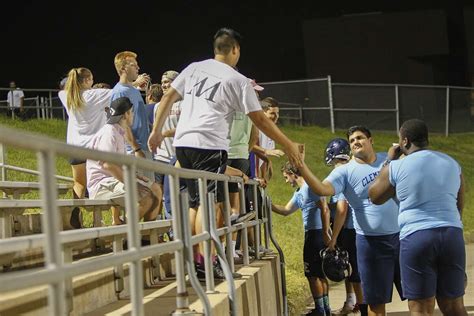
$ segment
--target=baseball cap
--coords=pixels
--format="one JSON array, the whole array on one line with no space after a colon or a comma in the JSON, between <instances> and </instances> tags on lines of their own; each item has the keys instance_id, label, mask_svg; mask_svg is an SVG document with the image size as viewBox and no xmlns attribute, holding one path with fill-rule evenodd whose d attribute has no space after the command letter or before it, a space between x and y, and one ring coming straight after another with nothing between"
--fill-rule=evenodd
<instances>
[{"instance_id":1,"label":"baseball cap","mask_svg":"<svg viewBox=\"0 0 474 316\"><path fill-rule=\"evenodd\" d=\"M250 80L252 86L254 89L255 90L259 92L264 90L264 87L261 86L257 84L255 80L253 79Z\"/></svg>"},{"instance_id":2,"label":"baseball cap","mask_svg":"<svg viewBox=\"0 0 474 316\"><path fill-rule=\"evenodd\" d=\"M162 76L167 78L168 79L172 81L176 79L176 78L179 74L179 73L173 70L169 70L169 71L164 72Z\"/></svg>"},{"instance_id":3,"label":"baseball cap","mask_svg":"<svg viewBox=\"0 0 474 316\"><path fill-rule=\"evenodd\" d=\"M107 116L107 124L115 124L119 122L122 117L126 112L132 108L132 104L128 97L120 97L111 102L110 109Z\"/></svg>"}]
</instances>

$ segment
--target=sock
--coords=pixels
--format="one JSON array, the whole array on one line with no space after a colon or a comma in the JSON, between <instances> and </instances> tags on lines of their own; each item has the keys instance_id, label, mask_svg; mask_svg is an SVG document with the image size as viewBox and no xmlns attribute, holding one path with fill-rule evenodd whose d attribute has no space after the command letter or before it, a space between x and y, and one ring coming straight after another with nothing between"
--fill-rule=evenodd
<instances>
[{"instance_id":1,"label":"sock","mask_svg":"<svg viewBox=\"0 0 474 316\"><path fill-rule=\"evenodd\" d=\"M366 304L359 304L359 308L360 310L361 316L368 316L368 305Z\"/></svg>"},{"instance_id":2,"label":"sock","mask_svg":"<svg viewBox=\"0 0 474 316\"><path fill-rule=\"evenodd\" d=\"M352 307L356 304L356 297L354 292L350 293L346 293L346 304Z\"/></svg>"},{"instance_id":3,"label":"sock","mask_svg":"<svg viewBox=\"0 0 474 316\"><path fill-rule=\"evenodd\" d=\"M234 257L238 256L236 254L236 241L234 240L232 240L232 253L233 257Z\"/></svg>"},{"instance_id":4,"label":"sock","mask_svg":"<svg viewBox=\"0 0 474 316\"><path fill-rule=\"evenodd\" d=\"M323 314L325 313L323 297L315 297L317 298L313 298L315 303L315 309L317 313L325 315Z\"/></svg>"},{"instance_id":5,"label":"sock","mask_svg":"<svg viewBox=\"0 0 474 316\"><path fill-rule=\"evenodd\" d=\"M325 294L323 297L324 310L325 310L326 315L331 315L331 309L329 305L329 299L328 294Z\"/></svg>"}]
</instances>

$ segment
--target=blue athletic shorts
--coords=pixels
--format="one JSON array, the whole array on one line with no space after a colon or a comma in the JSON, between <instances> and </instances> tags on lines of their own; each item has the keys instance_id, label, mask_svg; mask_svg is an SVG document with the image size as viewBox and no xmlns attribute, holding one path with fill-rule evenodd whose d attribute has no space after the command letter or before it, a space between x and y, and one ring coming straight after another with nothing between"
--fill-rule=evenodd
<instances>
[{"instance_id":1,"label":"blue athletic shorts","mask_svg":"<svg viewBox=\"0 0 474 316\"><path fill-rule=\"evenodd\" d=\"M320 251L325 248L322 236L322 229L314 229L312 230L305 231L305 237L304 244L303 255L305 274L306 277L311 277L326 278L322 269L322 260L320 256Z\"/></svg>"},{"instance_id":2,"label":"blue athletic shorts","mask_svg":"<svg viewBox=\"0 0 474 316\"><path fill-rule=\"evenodd\" d=\"M360 275L365 303L372 305L389 303L392 299L393 285L395 285L402 299L404 299L402 295L399 260L399 233L394 234L377 236L367 236L356 234L357 257L359 273Z\"/></svg>"},{"instance_id":3,"label":"blue athletic shorts","mask_svg":"<svg viewBox=\"0 0 474 316\"><path fill-rule=\"evenodd\" d=\"M466 255L462 229L454 227L442 227L417 231L407 236L400 241L400 259L403 284L403 294L409 299L423 299L432 297L447 298L456 298L464 295L464 284Z\"/></svg>"},{"instance_id":4,"label":"blue athletic shorts","mask_svg":"<svg viewBox=\"0 0 474 316\"><path fill-rule=\"evenodd\" d=\"M337 244L340 248L347 251L349 256L349 261L351 265L352 271L351 275L349 276L348 280L353 283L359 283L361 282L359 274L357 261L356 240L356 236L355 229L351 229L343 228L340 233L338 237Z\"/></svg>"}]
</instances>

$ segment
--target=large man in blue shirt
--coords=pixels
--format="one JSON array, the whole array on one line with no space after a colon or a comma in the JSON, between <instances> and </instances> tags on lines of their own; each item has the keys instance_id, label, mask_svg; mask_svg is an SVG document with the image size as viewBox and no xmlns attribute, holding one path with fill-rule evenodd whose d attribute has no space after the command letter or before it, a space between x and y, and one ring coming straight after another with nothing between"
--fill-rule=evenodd
<instances>
[{"instance_id":1,"label":"large man in blue shirt","mask_svg":"<svg viewBox=\"0 0 474 316\"><path fill-rule=\"evenodd\" d=\"M379 176L369 190L370 197L375 204L381 204L396 196L400 204L398 219L400 227L400 256L403 290L405 295L409 300L408 306L412 315L433 315L435 299L444 315L468 315L463 303L465 266L465 249L463 237L461 217L464 199L463 179L460 165L448 155L428 149L428 129L424 121L416 119L405 121L400 129L399 145L391 148L389 154L391 159L396 159L402 153L406 156L402 159L391 161L387 167L383 168Z\"/></svg>"},{"instance_id":2,"label":"large man in blue shirt","mask_svg":"<svg viewBox=\"0 0 474 316\"><path fill-rule=\"evenodd\" d=\"M309 187L317 194L321 196L331 196L342 192L354 211L354 226L356 230L356 242L358 266L362 283L364 302L369 305L369 315L385 315L385 304L391 302L394 282L401 294L399 262L399 229L397 221L398 205L391 199L382 205L374 205L368 197L368 187L375 180L387 157L387 153L376 153L373 148L373 142L370 130L363 126L353 126L347 131L347 136L354 159L346 164L334 169L324 181L320 181L309 169L305 163L301 169L301 173Z\"/></svg>"}]
</instances>

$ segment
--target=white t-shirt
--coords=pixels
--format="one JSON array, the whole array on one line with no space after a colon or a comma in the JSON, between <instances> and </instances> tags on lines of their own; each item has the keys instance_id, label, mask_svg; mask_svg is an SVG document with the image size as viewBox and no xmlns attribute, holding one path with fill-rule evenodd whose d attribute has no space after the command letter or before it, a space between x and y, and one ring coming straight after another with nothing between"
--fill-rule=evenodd
<instances>
[{"instance_id":1,"label":"white t-shirt","mask_svg":"<svg viewBox=\"0 0 474 316\"><path fill-rule=\"evenodd\" d=\"M247 114L262 109L249 79L236 71L228 65L213 59L209 59L204 61L193 63L184 69L171 85L183 98L181 105L181 115L178 123L174 141L174 147L187 147L216 150L228 150L229 144L229 132L235 110Z\"/></svg>"},{"instance_id":2,"label":"white t-shirt","mask_svg":"<svg viewBox=\"0 0 474 316\"><path fill-rule=\"evenodd\" d=\"M15 90L13 90L13 99L12 96L12 91L10 90L7 95L7 99L8 105L10 108L20 108L21 104L21 98L24 98L24 92L18 88Z\"/></svg>"},{"instance_id":3,"label":"white t-shirt","mask_svg":"<svg viewBox=\"0 0 474 316\"><path fill-rule=\"evenodd\" d=\"M262 148L266 149L271 150L275 149L275 142L265 134L261 131L259 131L259 144ZM260 160L259 158L259 165L260 167L263 163L263 160Z\"/></svg>"},{"instance_id":4,"label":"white t-shirt","mask_svg":"<svg viewBox=\"0 0 474 316\"><path fill-rule=\"evenodd\" d=\"M70 144L83 147L89 147L90 139L106 124L106 115L105 108L110 106L112 89L89 89L83 91L82 95L84 102L84 107L79 110L68 110L67 103L66 93L64 90L59 92L59 97L69 117L67 131L67 143Z\"/></svg>"},{"instance_id":5,"label":"white t-shirt","mask_svg":"<svg viewBox=\"0 0 474 316\"><path fill-rule=\"evenodd\" d=\"M173 144L173 137L165 137L160 147L159 147L154 155L155 160L163 161L168 163L170 162L170 158L176 156L175 150ZM166 119L161 132L172 129L176 129L179 119L181 112L181 101L180 101L173 104L168 117ZM156 112L159 106L158 102L154 107L154 112L153 117L156 117Z\"/></svg>"}]
</instances>

